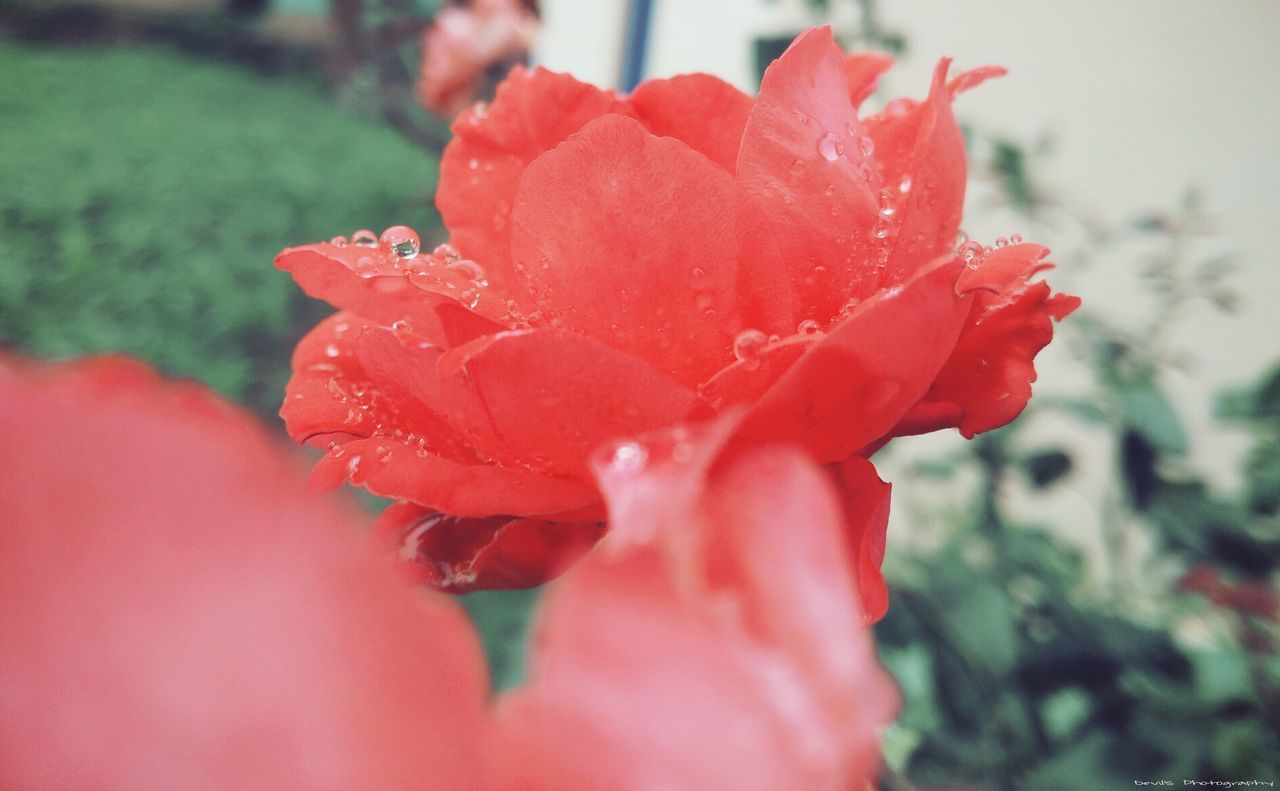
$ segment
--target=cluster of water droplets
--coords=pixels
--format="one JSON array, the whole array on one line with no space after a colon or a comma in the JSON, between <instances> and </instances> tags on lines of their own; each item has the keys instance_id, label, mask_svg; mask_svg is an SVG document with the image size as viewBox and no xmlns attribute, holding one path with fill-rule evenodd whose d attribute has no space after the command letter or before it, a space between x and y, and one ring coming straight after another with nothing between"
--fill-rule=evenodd
<instances>
[{"instance_id":1,"label":"cluster of water droplets","mask_svg":"<svg viewBox=\"0 0 1280 791\"><path fill-rule=\"evenodd\" d=\"M379 277L378 285L386 290L398 288L401 282L387 275L399 275L426 290L449 295L471 310L478 305L483 290L489 285L485 271L477 262L464 258L449 244L438 245L428 254L423 255L419 235L408 226L398 225L387 228L380 236L367 229L356 230L349 239L339 236L329 240L334 246L366 248L368 252L355 258L351 268L365 279Z\"/></svg>"},{"instance_id":2,"label":"cluster of water droplets","mask_svg":"<svg viewBox=\"0 0 1280 791\"><path fill-rule=\"evenodd\" d=\"M968 268L976 270L985 256L996 250L1012 245L1018 245L1024 241L1022 235L1016 233L1007 238L1002 236L995 239L993 245L985 245L969 239L966 233L962 231L957 234L954 246L954 250Z\"/></svg>"}]
</instances>

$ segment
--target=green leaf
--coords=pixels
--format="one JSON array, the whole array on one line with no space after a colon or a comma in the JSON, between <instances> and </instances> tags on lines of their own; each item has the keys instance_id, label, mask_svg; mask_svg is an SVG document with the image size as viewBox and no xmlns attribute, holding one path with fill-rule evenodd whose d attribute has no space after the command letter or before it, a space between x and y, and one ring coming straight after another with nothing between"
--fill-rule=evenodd
<instances>
[{"instance_id":1,"label":"green leaf","mask_svg":"<svg viewBox=\"0 0 1280 791\"><path fill-rule=\"evenodd\" d=\"M1033 486L1037 488L1046 488L1059 480L1070 472L1072 468L1072 458L1065 452L1059 449L1052 449L1037 452L1027 455L1023 461L1023 468Z\"/></svg>"},{"instance_id":2,"label":"green leaf","mask_svg":"<svg viewBox=\"0 0 1280 791\"><path fill-rule=\"evenodd\" d=\"M1121 415L1125 423L1144 438L1158 451L1173 455L1184 455L1189 447L1189 441L1181 419L1166 397L1149 378L1128 384L1119 391Z\"/></svg>"}]
</instances>

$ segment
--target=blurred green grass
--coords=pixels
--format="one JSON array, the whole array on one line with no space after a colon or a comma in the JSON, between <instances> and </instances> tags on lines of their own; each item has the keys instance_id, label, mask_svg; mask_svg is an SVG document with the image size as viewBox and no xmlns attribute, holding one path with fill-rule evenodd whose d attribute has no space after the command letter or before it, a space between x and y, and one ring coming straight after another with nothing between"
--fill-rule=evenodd
<instances>
[{"instance_id":1,"label":"blurred green grass","mask_svg":"<svg viewBox=\"0 0 1280 791\"><path fill-rule=\"evenodd\" d=\"M35 47L0 41L0 207L0 344L48 359L118 351L140 357L168 374L193 377L264 415L275 414L287 375L289 355L295 340L330 309L304 296L271 262L280 248L351 232L355 228L407 223L431 236L439 223L429 200L436 178L436 160L379 123L356 117L332 103L318 78L267 77L228 63L198 61L161 47Z\"/></svg>"}]
</instances>

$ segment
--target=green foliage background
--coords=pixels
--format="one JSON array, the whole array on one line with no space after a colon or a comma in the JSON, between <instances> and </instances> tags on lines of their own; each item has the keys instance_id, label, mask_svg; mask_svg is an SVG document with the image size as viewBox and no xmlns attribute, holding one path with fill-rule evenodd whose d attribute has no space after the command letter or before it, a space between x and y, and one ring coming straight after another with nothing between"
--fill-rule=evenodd
<instances>
[{"instance_id":1,"label":"green foliage background","mask_svg":"<svg viewBox=\"0 0 1280 791\"><path fill-rule=\"evenodd\" d=\"M43 48L0 42L0 250L0 341L41 357L62 358L92 353L121 352L141 357L168 373L196 378L269 417L278 409L293 342L329 309L304 296L271 262L280 248L350 233L354 228L406 223L431 233L437 222L430 204L437 162L384 126L347 114L327 99L321 82L296 76L267 79L234 65L195 61L162 48Z\"/></svg>"}]
</instances>

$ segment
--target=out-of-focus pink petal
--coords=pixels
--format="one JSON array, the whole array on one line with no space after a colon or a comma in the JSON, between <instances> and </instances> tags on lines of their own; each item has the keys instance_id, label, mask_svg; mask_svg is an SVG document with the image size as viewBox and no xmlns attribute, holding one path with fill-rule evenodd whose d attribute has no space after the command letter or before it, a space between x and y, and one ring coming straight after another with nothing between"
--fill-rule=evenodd
<instances>
[{"instance_id":1,"label":"out-of-focus pink petal","mask_svg":"<svg viewBox=\"0 0 1280 791\"><path fill-rule=\"evenodd\" d=\"M516 517L463 518L435 512L410 503L400 503L385 510L374 529L404 563L411 577L433 587L455 593L486 589L506 589L534 587L554 578L576 561L596 543L605 528L602 520L562 522Z\"/></svg>"},{"instance_id":2,"label":"out-of-focus pink petal","mask_svg":"<svg viewBox=\"0 0 1280 791\"><path fill-rule=\"evenodd\" d=\"M0 430L10 462L0 474L0 617L5 637L0 643L0 785L16 788L406 788L429 782L447 788L482 788L486 680L479 644L460 609L446 600L412 595L354 532L354 513L304 493L296 473L250 418L192 385L166 383L136 363L104 359L55 369L0 365Z\"/></svg>"},{"instance_id":3,"label":"out-of-focus pink petal","mask_svg":"<svg viewBox=\"0 0 1280 791\"><path fill-rule=\"evenodd\" d=\"M850 87L845 74L845 60L827 27L803 33L766 72L742 140L736 172L740 183L767 208L767 220L786 260L796 317L827 322L850 297L865 298L878 288L880 273L869 262L879 210L880 177L871 160L871 143L850 99Z\"/></svg>"},{"instance_id":4,"label":"out-of-focus pink petal","mask_svg":"<svg viewBox=\"0 0 1280 791\"><path fill-rule=\"evenodd\" d=\"M858 607L841 525L841 509L824 475L798 453L773 448L726 460L713 471L700 497L685 506L682 530L656 530L629 521L671 517L672 507L658 485L640 484L638 496L632 486L645 476L669 477L668 466L700 465L708 454L695 447L675 456L664 438L662 455L654 453L637 466L614 454L607 463L629 468L601 478L611 503L611 523L630 540L592 553L549 591L537 624L529 683L500 700L501 753L507 781L514 787L562 788L689 789L860 788L875 775L878 728L886 723L896 703L892 685L876 664ZM618 513L611 502L620 494L630 504Z\"/></svg>"},{"instance_id":5,"label":"out-of-focus pink petal","mask_svg":"<svg viewBox=\"0 0 1280 791\"><path fill-rule=\"evenodd\" d=\"M946 257L932 263L904 285L885 291L862 303L788 369L751 408L742 430L742 438L751 441L790 441L802 443L822 462L840 461L888 432L927 391L954 347L973 298L958 296L954 287L962 265L958 258Z\"/></svg>"},{"instance_id":6,"label":"out-of-focus pink petal","mask_svg":"<svg viewBox=\"0 0 1280 791\"><path fill-rule=\"evenodd\" d=\"M473 101L480 80L490 67L528 51L538 24L537 18L518 0L486 0L465 6L451 5L441 8L423 38L422 66L418 84L419 99L426 108L450 118Z\"/></svg>"},{"instance_id":7,"label":"out-of-focus pink petal","mask_svg":"<svg viewBox=\"0 0 1280 791\"><path fill-rule=\"evenodd\" d=\"M887 611L889 602L888 591L881 570L886 548L886 535L890 505L891 485L881 480L870 461L859 456L854 456L834 466L833 471L844 508L844 519L848 544L865 617L872 622L880 620Z\"/></svg>"},{"instance_id":8,"label":"out-of-focus pink petal","mask_svg":"<svg viewBox=\"0 0 1280 791\"><path fill-rule=\"evenodd\" d=\"M679 140L731 173L735 170L739 147L745 125L752 108L751 98L723 80L706 74L686 74L667 79L645 81L639 86L629 99L636 116L652 134Z\"/></svg>"},{"instance_id":9,"label":"out-of-focus pink petal","mask_svg":"<svg viewBox=\"0 0 1280 791\"><path fill-rule=\"evenodd\" d=\"M570 140L540 157L527 170L516 201L512 254L537 305L549 319L647 361L693 387L732 359L732 344L738 331L751 327L768 333L790 331L790 310L783 282L785 264L764 233L764 221L729 174L679 141L651 136L637 121L612 114L593 121Z\"/></svg>"}]
</instances>

